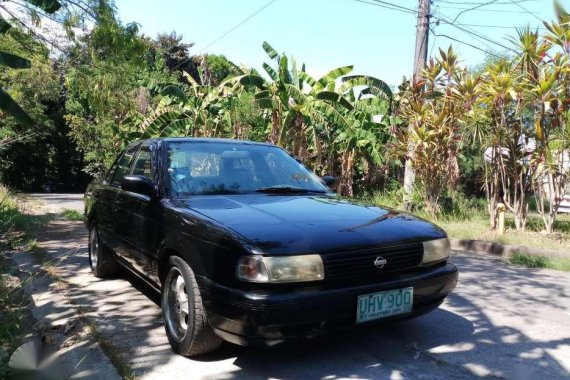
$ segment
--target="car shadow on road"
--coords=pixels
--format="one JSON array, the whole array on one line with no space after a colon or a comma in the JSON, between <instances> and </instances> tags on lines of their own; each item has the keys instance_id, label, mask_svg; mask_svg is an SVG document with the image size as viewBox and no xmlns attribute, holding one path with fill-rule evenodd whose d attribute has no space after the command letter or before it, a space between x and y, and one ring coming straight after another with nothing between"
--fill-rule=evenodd
<instances>
[{"instance_id":1,"label":"car shadow on road","mask_svg":"<svg viewBox=\"0 0 570 380\"><path fill-rule=\"evenodd\" d=\"M134 275L126 274L116 279L102 280L90 275L86 247L86 232L81 222L50 225L37 241L57 266L60 276L66 281L70 298L76 306L80 307L129 364L139 378L173 378L179 376L195 379L323 379L330 380L342 378L373 379L394 377L409 378L470 378L474 376L496 376L517 379L547 378L552 379L567 378L569 363L561 363L560 352L568 354L570 339L568 331L560 331L560 338L553 338L549 332L542 337L520 330L521 321L541 326L537 314L549 310L570 314L570 305L559 300L570 297L568 283L561 284L552 272L532 271L466 255L454 258L462 270L457 291L449 297L441 308L425 316L372 329L335 335L269 348L243 347L225 344L217 352L197 358L184 358L173 353L165 336L157 293Z\"/></svg>"}]
</instances>

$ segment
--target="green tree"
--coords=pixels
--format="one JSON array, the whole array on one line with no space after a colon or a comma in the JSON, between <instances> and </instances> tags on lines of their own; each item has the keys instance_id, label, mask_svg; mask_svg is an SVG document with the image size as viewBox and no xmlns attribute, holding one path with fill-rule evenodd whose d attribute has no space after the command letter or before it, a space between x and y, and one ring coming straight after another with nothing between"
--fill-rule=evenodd
<instances>
[{"instance_id":1,"label":"green tree","mask_svg":"<svg viewBox=\"0 0 570 380\"><path fill-rule=\"evenodd\" d=\"M1 86L0 88L0 109L16 119L18 122L27 126L31 126L35 123L26 112L12 98ZM28 59L12 53L8 51L0 51L0 65L9 67L13 69L26 69L31 67L31 61ZM24 0L28 3L42 10L47 13L55 13L61 6L60 2L53 0ZM0 16L0 35L4 35L12 28L11 24ZM6 10L6 8L0 5L0 9Z\"/></svg>"},{"instance_id":2,"label":"green tree","mask_svg":"<svg viewBox=\"0 0 570 380\"><path fill-rule=\"evenodd\" d=\"M98 177L104 172L125 142L124 135L132 125L137 123L154 107L153 99L147 88L148 84L176 80L168 72L163 57L149 55L150 41L139 36L137 24L122 25L116 18L113 8L102 1L96 9L96 24L89 34L79 39L78 43L62 61L66 68L65 82L67 94L66 111L66 119L71 129L71 135L78 147L85 154L86 172Z\"/></svg>"},{"instance_id":3,"label":"green tree","mask_svg":"<svg viewBox=\"0 0 570 380\"><path fill-rule=\"evenodd\" d=\"M411 160L427 211L434 215L440 214L439 200L446 191L453 189L460 175L457 159L461 146L465 124L476 97L476 91L480 80L458 65L458 58L451 46L447 51L441 50L438 58L429 62L421 77L411 82L405 83L399 95L398 104L398 115L407 122L395 131L395 136L393 154L397 157L406 157L411 145L415 153Z\"/></svg>"}]
</instances>

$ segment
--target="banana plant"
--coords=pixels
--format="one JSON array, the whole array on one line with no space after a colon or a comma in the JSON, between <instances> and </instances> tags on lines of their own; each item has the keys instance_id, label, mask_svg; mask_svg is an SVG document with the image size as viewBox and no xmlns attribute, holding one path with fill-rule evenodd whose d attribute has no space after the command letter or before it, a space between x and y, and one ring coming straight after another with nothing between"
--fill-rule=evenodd
<instances>
[{"instance_id":1,"label":"banana plant","mask_svg":"<svg viewBox=\"0 0 570 380\"><path fill-rule=\"evenodd\" d=\"M242 84L254 84L258 89L255 98L260 107L267 109L270 115L269 141L291 149L293 153L312 165L317 171L332 173L339 171L341 175L340 184L346 194L352 194L353 164L361 151L367 157L372 157L375 162L381 161L375 134L362 128L371 126L375 104L371 99L382 98L382 104L389 107L382 109L382 116L391 110L392 92L386 83L376 78L357 75L349 75L353 70L352 66L337 67L319 78L312 77L306 70L305 65L299 70L295 61L278 52L266 42L262 46L275 65L264 63L263 66L271 81L265 81L259 76L247 75L241 78ZM339 166L334 165L339 161ZM361 103L356 107L357 102Z\"/></svg>"},{"instance_id":2,"label":"banana plant","mask_svg":"<svg viewBox=\"0 0 570 380\"><path fill-rule=\"evenodd\" d=\"M277 52L270 44L264 42L263 47L272 63L262 64L270 80L255 73L242 71L241 75L229 79L215 87L207 86L185 74L188 83L183 86L169 83L152 85L151 90L163 96L152 114L144 119L133 118L135 126L123 133L126 139L169 135L180 136L198 136L241 137L243 133L234 108L235 103L252 98L261 118L265 119L264 130L253 133L288 149L318 172L340 175L344 194L352 194L352 182L354 175L354 163L361 158L377 164L382 162L380 151L382 142L386 140L385 125L374 120L389 115L392 99L390 88L382 81L374 77L347 75L352 72L352 66L337 68L316 79L307 73L304 65L299 69L295 60Z\"/></svg>"},{"instance_id":3,"label":"banana plant","mask_svg":"<svg viewBox=\"0 0 570 380\"><path fill-rule=\"evenodd\" d=\"M232 97L237 96L238 82L234 79L229 79L215 87L199 84L189 74L183 73L188 82L187 85L169 83L161 84L155 84L152 89L160 93L162 97L154 111L140 123L128 138L134 137L143 138L166 136L193 136L216 137L225 136L231 125L230 113L228 102Z\"/></svg>"}]
</instances>

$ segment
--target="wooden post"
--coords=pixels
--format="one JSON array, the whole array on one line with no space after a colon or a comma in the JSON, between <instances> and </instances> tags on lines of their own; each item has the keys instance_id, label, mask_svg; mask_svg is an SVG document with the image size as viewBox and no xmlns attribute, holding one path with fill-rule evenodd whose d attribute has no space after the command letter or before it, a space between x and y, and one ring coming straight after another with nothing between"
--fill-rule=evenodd
<instances>
[{"instance_id":1,"label":"wooden post","mask_svg":"<svg viewBox=\"0 0 570 380\"><path fill-rule=\"evenodd\" d=\"M429 31L431 0L419 0L418 8L417 25L415 53L414 66L414 73L412 79L412 83L421 76L421 72L425 68L427 61L429 35ZM415 155L415 150L413 144L408 143L407 159L405 163L404 182L404 207L407 211L410 209L415 180L415 170L412 164L412 160ZM411 123L408 127L408 136L410 136L413 130Z\"/></svg>"},{"instance_id":2,"label":"wooden post","mask_svg":"<svg viewBox=\"0 0 570 380\"><path fill-rule=\"evenodd\" d=\"M504 234L505 226L504 227L505 221L505 215L506 207L503 203L499 203L497 204L498 218L498 229L499 235L503 235Z\"/></svg>"}]
</instances>

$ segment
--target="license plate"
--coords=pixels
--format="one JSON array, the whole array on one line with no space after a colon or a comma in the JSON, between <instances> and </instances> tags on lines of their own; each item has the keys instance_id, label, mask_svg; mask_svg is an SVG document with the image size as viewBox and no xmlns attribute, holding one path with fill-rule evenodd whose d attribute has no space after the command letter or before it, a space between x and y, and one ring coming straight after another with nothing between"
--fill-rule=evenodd
<instances>
[{"instance_id":1,"label":"license plate","mask_svg":"<svg viewBox=\"0 0 570 380\"><path fill-rule=\"evenodd\" d=\"M385 291L359 296L357 306L357 317L356 322L360 323L387 317L411 312L413 307L413 287L409 287L407 288Z\"/></svg>"}]
</instances>

